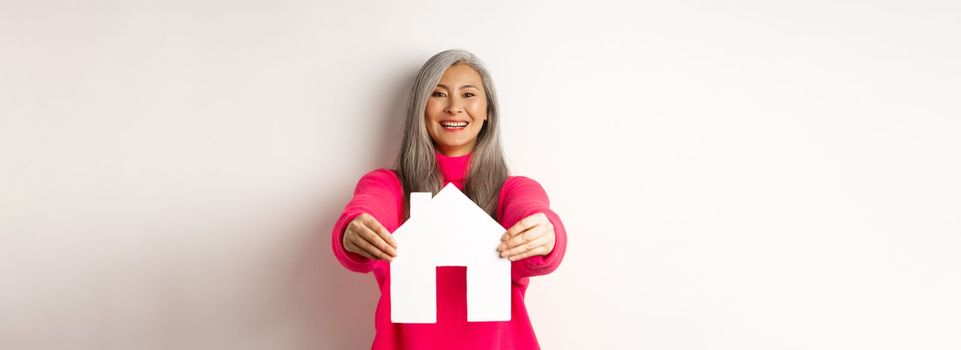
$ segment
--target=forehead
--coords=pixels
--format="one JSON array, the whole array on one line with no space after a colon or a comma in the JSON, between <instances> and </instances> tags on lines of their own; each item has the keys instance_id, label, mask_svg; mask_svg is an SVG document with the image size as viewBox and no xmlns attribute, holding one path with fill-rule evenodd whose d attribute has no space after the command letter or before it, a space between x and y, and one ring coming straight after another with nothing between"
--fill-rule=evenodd
<instances>
[{"instance_id":1,"label":"forehead","mask_svg":"<svg viewBox=\"0 0 961 350\"><path fill-rule=\"evenodd\" d=\"M479 88L482 86L482 78L478 72L468 65L464 64L459 64L457 65L453 65L448 68L442 76L438 85L444 85L444 87L452 87L457 88L463 85L473 85Z\"/></svg>"}]
</instances>

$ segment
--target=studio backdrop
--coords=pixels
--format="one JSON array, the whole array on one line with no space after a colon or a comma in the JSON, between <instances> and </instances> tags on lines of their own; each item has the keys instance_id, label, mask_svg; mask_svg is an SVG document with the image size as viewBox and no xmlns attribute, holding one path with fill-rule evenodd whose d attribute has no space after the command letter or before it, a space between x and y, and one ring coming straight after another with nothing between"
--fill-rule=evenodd
<instances>
[{"instance_id":1,"label":"studio backdrop","mask_svg":"<svg viewBox=\"0 0 961 350\"><path fill-rule=\"evenodd\" d=\"M94 1L2 0L0 4L0 349L362 349L371 346L378 290L373 276L349 272L333 258L330 235L334 223L364 172L393 165L406 99L419 66L438 51L455 48L470 50L487 64L500 100L504 148L512 175L532 177L543 186L568 232L567 256L555 273L533 277L525 299L538 340L544 349L961 349L961 92L961 4L955 1L255 1Z\"/></svg>"}]
</instances>

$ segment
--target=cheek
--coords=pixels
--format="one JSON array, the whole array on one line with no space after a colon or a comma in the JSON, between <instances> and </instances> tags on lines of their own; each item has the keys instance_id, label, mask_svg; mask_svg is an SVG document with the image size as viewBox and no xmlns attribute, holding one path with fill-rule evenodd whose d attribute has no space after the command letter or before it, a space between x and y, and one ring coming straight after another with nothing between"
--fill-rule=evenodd
<instances>
[{"instance_id":1,"label":"cheek","mask_svg":"<svg viewBox=\"0 0 961 350\"><path fill-rule=\"evenodd\" d=\"M425 107L425 120L430 121L432 121L437 114L439 108L437 104L429 101L428 102Z\"/></svg>"},{"instance_id":2,"label":"cheek","mask_svg":"<svg viewBox=\"0 0 961 350\"><path fill-rule=\"evenodd\" d=\"M474 101L465 107L470 110L472 115L476 118L481 119L486 118L486 113L487 107L486 100L479 101Z\"/></svg>"}]
</instances>

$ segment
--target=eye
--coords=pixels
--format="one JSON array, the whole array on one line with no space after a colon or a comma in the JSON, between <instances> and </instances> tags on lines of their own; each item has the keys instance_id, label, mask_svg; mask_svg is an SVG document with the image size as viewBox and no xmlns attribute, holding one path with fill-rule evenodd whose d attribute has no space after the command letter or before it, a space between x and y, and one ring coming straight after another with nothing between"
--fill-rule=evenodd
<instances>
[{"instance_id":1,"label":"eye","mask_svg":"<svg viewBox=\"0 0 961 350\"><path fill-rule=\"evenodd\" d=\"M446 95L443 92L437 91L433 93L432 96L441 97Z\"/></svg>"},{"instance_id":2,"label":"eye","mask_svg":"<svg viewBox=\"0 0 961 350\"><path fill-rule=\"evenodd\" d=\"M468 92L463 95L466 97L473 97L475 96L474 93Z\"/></svg>"}]
</instances>

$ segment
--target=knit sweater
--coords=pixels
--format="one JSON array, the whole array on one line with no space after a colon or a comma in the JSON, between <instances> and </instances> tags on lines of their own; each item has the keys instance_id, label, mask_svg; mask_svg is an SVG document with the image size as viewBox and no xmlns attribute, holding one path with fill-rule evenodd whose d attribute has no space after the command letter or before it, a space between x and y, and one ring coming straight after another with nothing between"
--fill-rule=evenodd
<instances>
[{"instance_id":1,"label":"knit sweater","mask_svg":"<svg viewBox=\"0 0 961 350\"><path fill-rule=\"evenodd\" d=\"M530 257L512 262L511 273L511 320L500 322L467 322L466 289L466 267L437 267L437 322L433 324L416 324L392 323L390 316L390 264L384 260L370 259L344 249L343 235L348 224L362 212L371 215L392 233L402 224L404 191L399 178L393 170L383 168L368 172L360 178L352 198L333 227L332 244L334 254L341 264L351 271L362 273L373 272L381 292L375 315L376 334L371 349L456 349L460 350L479 349L540 349L523 301L531 276L548 274L557 268L565 253L567 240L565 229L558 215L550 209L548 197L538 182L524 176L508 176L499 194L496 219L506 230L522 219L537 213L544 213L553 225L556 238L554 248L548 255ZM445 184L452 183L463 192L471 154L451 157L435 151L437 163ZM403 254L403 246L398 246L398 254Z\"/></svg>"}]
</instances>

